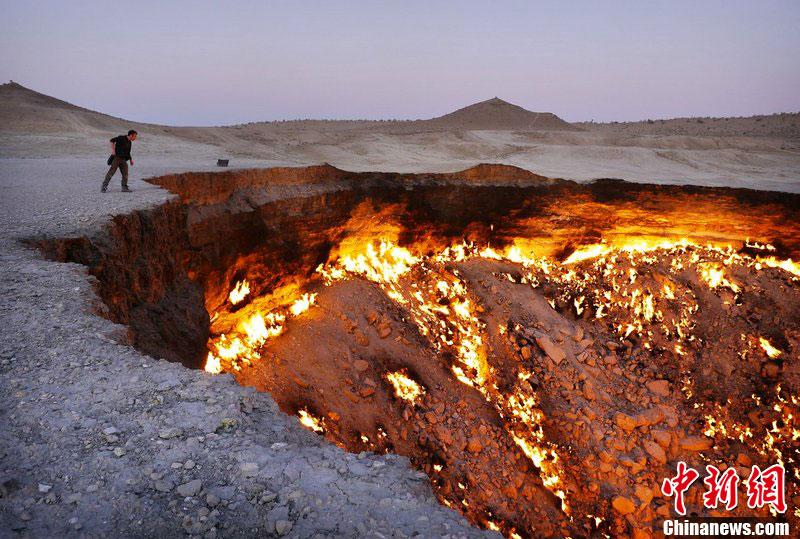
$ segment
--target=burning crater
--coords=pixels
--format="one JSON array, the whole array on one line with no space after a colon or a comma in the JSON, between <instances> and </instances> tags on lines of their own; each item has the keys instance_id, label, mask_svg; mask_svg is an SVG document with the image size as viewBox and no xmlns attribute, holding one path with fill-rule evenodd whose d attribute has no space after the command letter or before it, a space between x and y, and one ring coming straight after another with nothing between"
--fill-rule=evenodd
<instances>
[{"instance_id":1,"label":"burning crater","mask_svg":"<svg viewBox=\"0 0 800 539\"><path fill-rule=\"evenodd\" d=\"M117 217L102 237L39 241L51 258L84 263L98 280L105 315L128 326L131 342L142 351L211 372L232 372L240 383L270 392L283 410L345 449L401 453L429 475L438 499L482 526L502 531L507 536L647 536L672 510L674 500L661 496L660 486L682 460L705 475L705 465L735 467L743 481L737 510L704 510L702 479L687 491L688 511L703 515L751 515L744 486L752 465L785 465L787 511L776 516L800 525L800 423L800 266L791 261L800 259L800 196L744 190L632 184L606 179L587 185L548 179L511 167L484 165L455 174L348 173L328 166L166 176L152 180L180 197L155 209Z\"/></svg>"}]
</instances>

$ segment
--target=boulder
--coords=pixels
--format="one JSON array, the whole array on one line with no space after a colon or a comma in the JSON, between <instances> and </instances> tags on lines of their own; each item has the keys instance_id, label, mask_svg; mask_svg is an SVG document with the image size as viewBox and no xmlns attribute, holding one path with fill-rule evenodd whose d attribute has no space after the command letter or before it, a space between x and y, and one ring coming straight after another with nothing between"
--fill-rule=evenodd
<instances>
[{"instance_id":1,"label":"boulder","mask_svg":"<svg viewBox=\"0 0 800 539\"><path fill-rule=\"evenodd\" d=\"M667 456L663 448L659 444L652 440L644 441L644 448L646 452L650 455L657 464L661 465L666 464L667 460Z\"/></svg>"},{"instance_id":2,"label":"boulder","mask_svg":"<svg viewBox=\"0 0 800 539\"><path fill-rule=\"evenodd\" d=\"M665 380L656 380L645 383L648 390L654 394L664 397L668 397L670 394L669 382Z\"/></svg>"},{"instance_id":3,"label":"boulder","mask_svg":"<svg viewBox=\"0 0 800 539\"><path fill-rule=\"evenodd\" d=\"M701 436L688 436L679 441L679 448L690 451L702 451L710 449L714 442L709 438Z\"/></svg>"},{"instance_id":4,"label":"boulder","mask_svg":"<svg viewBox=\"0 0 800 539\"><path fill-rule=\"evenodd\" d=\"M536 341L539 346L552 361L558 365L566 356L566 354L562 348L557 345L547 336L536 337Z\"/></svg>"},{"instance_id":5,"label":"boulder","mask_svg":"<svg viewBox=\"0 0 800 539\"><path fill-rule=\"evenodd\" d=\"M622 515L626 515L632 513L636 508L635 504L629 499L623 496L617 496L612 500L612 505L615 510Z\"/></svg>"}]
</instances>

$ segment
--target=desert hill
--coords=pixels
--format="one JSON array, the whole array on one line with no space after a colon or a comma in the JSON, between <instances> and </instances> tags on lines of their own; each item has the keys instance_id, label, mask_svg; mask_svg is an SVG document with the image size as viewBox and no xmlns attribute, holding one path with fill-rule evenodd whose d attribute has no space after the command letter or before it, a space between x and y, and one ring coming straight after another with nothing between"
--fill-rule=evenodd
<instances>
[{"instance_id":1,"label":"desert hill","mask_svg":"<svg viewBox=\"0 0 800 539\"><path fill-rule=\"evenodd\" d=\"M775 137L789 139L800 139L800 113L781 113L743 117L688 117L667 119L645 120L634 122L611 122L605 123L583 122L575 124L585 131L612 133L628 136L646 135L651 136L668 136L767 137Z\"/></svg>"},{"instance_id":2,"label":"desert hill","mask_svg":"<svg viewBox=\"0 0 800 539\"><path fill-rule=\"evenodd\" d=\"M258 122L220 127L175 127L134 122L82 108L13 83L0 85L0 158L86 157L104 166L109 138L133 128L141 132L136 144L137 163L163 162L163 170L171 170L182 159L188 169L214 166L218 158L232 158L231 167L289 166L328 163L350 171L452 172L488 162L516 166L542 175L584 181L602 177L621 178L636 181L750 186L794 192L800 190L800 115L792 113L744 118L692 118L624 123L568 123L550 113L536 113L494 97L433 119L412 121L316 120Z\"/></svg>"},{"instance_id":3,"label":"desert hill","mask_svg":"<svg viewBox=\"0 0 800 539\"><path fill-rule=\"evenodd\" d=\"M0 131L23 133L47 133L68 132L87 129L108 130L117 130L132 124L126 120L79 107L68 102L36 92L17 83L11 82L0 85Z\"/></svg>"},{"instance_id":4,"label":"desert hill","mask_svg":"<svg viewBox=\"0 0 800 539\"><path fill-rule=\"evenodd\" d=\"M430 125L458 130L529 130L533 131L568 130L580 130L574 126L566 122L554 114L546 112L533 112L495 97L491 99L468 106L443 116L425 121Z\"/></svg>"},{"instance_id":5,"label":"desert hill","mask_svg":"<svg viewBox=\"0 0 800 539\"><path fill-rule=\"evenodd\" d=\"M238 139L249 140L300 132L363 132L393 134L448 131L453 132L486 130L507 131L583 131L629 137L633 136L752 137L779 137L789 139L800 139L800 113L792 113L724 118L700 117L601 123L591 122L569 123L550 112L534 112L495 97L428 120L401 121L347 120L319 120L269 121L219 127L176 127L131 121L77 106L65 101L35 91L14 82L0 84L0 132L19 134L52 133L62 132L66 134L89 131L115 132L127 128L145 128L150 132L187 139L194 142L223 143Z\"/></svg>"},{"instance_id":6,"label":"desert hill","mask_svg":"<svg viewBox=\"0 0 800 539\"><path fill-rule=\"evenodd\" d=\"M401 131L426 129L459 131L466 130L527 130L534 131L579 129L566 122L554 114L545 112L533 112L495 97L463 108L442 116L426 120L404 121L372 121L368 120L348 121L303 120L286 122L261 122L225 127L238 129L259 127L280 130L302 127L333 131L366 128L373 130ZM45 95L13 82L0 85L0 129L8 131L55 131L79 125L104 130L111 128L118 129L122 126L143 126L164 128L173 134L182 129L199 129L161 126L126 120L80 107L59 99Z\"/></svg>"}]
</instances>

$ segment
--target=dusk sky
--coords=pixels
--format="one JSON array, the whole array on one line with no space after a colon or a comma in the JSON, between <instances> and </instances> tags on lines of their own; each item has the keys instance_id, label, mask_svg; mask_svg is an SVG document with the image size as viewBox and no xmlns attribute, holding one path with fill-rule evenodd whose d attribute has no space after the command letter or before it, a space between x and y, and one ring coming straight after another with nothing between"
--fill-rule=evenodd
<instances>
[{"instance_id":1,"label":"dusk sky","mask_svg":"<svg viewBox=\"0 0 800 539\"><path fill-rule=\"evenodd\" d=\"M29 2L2 0L0 27L0 77L78 105L132 120L174 125L208 125L305 118L354 119L429 118L496 96L531 110L552 112L569 121L635 120L684 116L735 116L800 111L800 1L570 1L566 2L324 1L304 2L230 1L45 1Z\"/></svg>"}]
</instances>

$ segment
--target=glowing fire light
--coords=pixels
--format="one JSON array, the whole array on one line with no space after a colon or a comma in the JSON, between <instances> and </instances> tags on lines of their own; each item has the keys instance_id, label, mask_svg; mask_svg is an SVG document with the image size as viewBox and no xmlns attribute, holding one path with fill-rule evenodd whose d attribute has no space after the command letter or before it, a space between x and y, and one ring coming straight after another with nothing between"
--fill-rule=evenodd
<instances>
[{"instance_id":1,"label":"glowing fire light","mask_svg":"<svg viewBox=\"0 0 800 539\"><path fill-rule=\"evenodd\" d=\"M321 433L323 430L320 420L312 415L305 409L298 410L298 412L300 423L317 433Z\"/></svg>"},{"instance_id":2,"label":"glowing fire light","mask_svg":"<svg viewBox=\"0 0 800 539\"><path fill-rule=\"evenodd\" d=\"M293 304L290 308L290 312L295 316L297 316L308 310L316 301L317 293L313 294L305 294Z\"/></svg>"},{"instance_id":3,"label":"glowing fire light","mask_svg":"<svg viewBox=\"0 0 800 539\"><path fill-rule=\"evenodd\" d=\"M604 255L610 252L610 247L603 244L593 244L574 251L562 264L567 265Z\"/></svg>"},{"instance_id":4,"label":"glowing fire light","mask_svg":"<svg viewBox=\"0 0 800 539\"><path fill-rule=\"evenodd\" d=\"M402 371L386 373L387 380L393 385L397 396L409 402L414 403L424 392L423 388L416 382L410 378Z\"/></svg>"},{"instance_id":5,"label":"glowing fire light","mask_svg":"<svg viewBox=\"0 0 800 539\"><path fill-rule=\"evenodd\" d=\"M249 284L247 280L243 280L238 282L233 290L229 293L229 299L232 305L235 305L242 301L250 292Z\"/></svg>"},{"instance_id":6,"label":"glowing fire light","mask_svg":"<svg viewBox=\"0 0 800 539\"><path fill-rule=\"evenodd\" d=\"M726 278L724 268L718 264L712 263L708 263L700 265L700 274L704 281L713 289L720 287L728 287L734 292L739 292L739 288L737 285Z\"/></svg>"},{"instance_id":7,"label":"glowing fire light","mask_svg":"<svg viewBox=\"0 0 800 539\"><path fill-rule=\"evenodd\" d=\"M761 347L767 355L771 358L776 358L781 355L781 351L773 346L768 340L763 337L759 337L759 342Z\"/></svg>"},{"instance_id":8,"label":"glowing fire light","mask_svg":"<svg viewBox=\"0 0 800 539\"><path fill-rule=\"evenodd\" d=\"M499 384L488 346L493 337L490 302L467 285L473 282L460 273L469 269L457 264L478 257L496 261L486 265L501 267L509 262L520 265L517 271L498 269L494 275L503 278L502 286L526 286L535 288L555 310L597 324L616 334L611 344L618 355L631 352L633 346L649 350L674 350L674 359L684 362L697 354L702 340L694 328L702 302L695 282L686 279L687 270L696 271L701 284L712 289L727 288L738 295L741 286L731 280L745 268L772 267L800 277L800 268L792 261L746 254L731 246L698 245L688 240L632 243L601 243L579 247L562 263L544 256L538 258L531 242L517 241L504 248L481 247L465 241L431 253L432 248L411 247L420 257L386 239L362 244L351 243L347 250L336 253L316 270L329 284L356 276L377 284L388 296L402 305L407 321L412 322L437 352L448 352L453 376L476 390L498 411L512 440L540 471L544 486L561 499L564 512L577 511L566 505L566 493L571 482L569 465L575 462L568 449L545 437L546 418L538 399L536 384L525 382L534 375L526 370L532 361L520 361L515 385ZM683 374L682 392L704 420L704 434L720 441L735 438L763 457L792 466L794 457L786 452L789 442L800 440L796 409L799 397L778 393L778 401L769 404L780 416L763 430L735 421L726 407L696 400L700 389L687 373ZM246 314L230 333L211 340L206 371L219 372L259 358L259 348L271 337L283 333L285 317L301 315L316 302L316 294L306 294L292 303L284 299L270 314ZM397 397L415 405L426 391L403 370L385 374ZM531 340L510 320L508 326L498 325L497 332L523 355L521 338ZM323 432L322 422L305 410L298 411L301 423L316 432ZM771 359L783 353L762 336L757 342ZM742 335L742 354L755 352L755 337ZM759 244L748 244L749 248L771 251ZM359 436L363 443L375 447L366 435ZM459 498L442 499L444 503L459 503ZM387 435L379 431L376 444ZM598 525L603 521L598 515L593 517ZM480 283L492 290L491 283ZM734 304L723 296L726 305ZM578 421L576 428L586 428ZM460 505L470 507L465 499ZM507 521L496 525L508 527Z\"/></svg>"},{"instance_id":9,"label":"glowing fire light","mask_svg":"<svg viewBox=\"0 0 800 539\"><path fill-rule=\"evenodd\" d=\"M216 357L209 351L204 369L207 372L213 374L219 374L221 371L221 363L220 359Z\"/></svg>"},{"instance_id":10,"label":"glowing fire light","mask_svg":"<svg viewBox=\"0 0 800 539\"><path fill-rule=\"evenodd\" d=\"M757 262L772 268L780 268L800 278L800 265L799 265L790 259L780 260L773 256L764 258L760 257L756 258ZM756 269L760 269L758 265Z\"/></svg>"}]
</instances>

